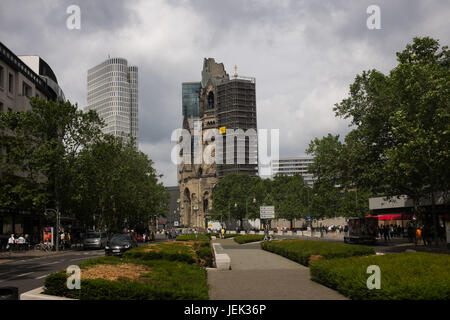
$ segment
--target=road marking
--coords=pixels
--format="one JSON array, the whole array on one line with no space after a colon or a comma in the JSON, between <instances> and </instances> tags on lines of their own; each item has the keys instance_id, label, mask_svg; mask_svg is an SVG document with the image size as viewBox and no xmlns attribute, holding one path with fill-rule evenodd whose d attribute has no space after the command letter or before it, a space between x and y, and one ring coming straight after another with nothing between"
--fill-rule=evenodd
<instances>
[{"instance_id":1,"label":"road marking","mask_svg":"<svg viewBox=\"0 0 450 320\"><path fill-rule=\"evenodd\" d=\"M42 265L51 265L63 262L61 261L57 261L53 262L44 264Z\"/></svg>"},{"instance_id":2,"label":"road marking","mask_svg":"<svg viewBox=\"0 0 450 320\"><path fill-rule=\"evenodd\" d=\"M15 276L14 278L16 278L28 275L33 273L35 272L28 272L30 273L26 273Z\"/></svg>"},{"instance_id":3,"label":"road marking","mask_svg":"<svg viewBox=\"0 0 450 320\"><path fill-rule=\"evenodd\" d=\"M50 274L48 274L41 276L34 279L41 279L46 277Z\"/></svg>"}]
</instances>

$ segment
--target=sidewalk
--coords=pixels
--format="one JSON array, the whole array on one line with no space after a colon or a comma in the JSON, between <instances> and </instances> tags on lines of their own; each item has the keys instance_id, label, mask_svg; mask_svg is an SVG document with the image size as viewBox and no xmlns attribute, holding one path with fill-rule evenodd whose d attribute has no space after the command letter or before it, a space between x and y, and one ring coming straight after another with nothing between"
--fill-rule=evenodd
<instances>
[{"instance_id":1,"label":"sidewalk","mask_svg":"<svg viewBox=\"0 0 450 320\"><path fill-rule=\"evenodd\" d=\"M231 257L231 270L222 270L208 269L208 283L210 287L209 294L211 300L331 300L347 299L337 292L310 280L309 268L301 265L278 255L262 250L259 243L254 243L239 245L232 239L218 239L213 241L220 243L225 251Z\"/></svg>"}]
</instances>

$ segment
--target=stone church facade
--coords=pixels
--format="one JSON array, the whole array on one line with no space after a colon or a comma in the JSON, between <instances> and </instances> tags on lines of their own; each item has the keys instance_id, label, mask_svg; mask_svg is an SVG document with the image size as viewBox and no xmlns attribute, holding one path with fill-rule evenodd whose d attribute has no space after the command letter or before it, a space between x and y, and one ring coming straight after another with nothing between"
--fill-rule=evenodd
<instances>
[{"instance_id":1,"label":"stone church facade","mask_svg":"<svg viewBox=\"0 0 450 320\"><path fill-rule=\"evenodd\" d=\"M183 163L178 166L178 184L180 191L180 224L185 227L202 229L207 227L208 213L212 208L211 194L218 181L217 167L216 163L208 164L202 159L194 162L194 145L200 146L203 151L213 142L203 139L205 131L211 129L219 130L218 111L218 90L221 86L237 79L237 73L230 81L230 77L226 72L223 63L216 63L213 58L205 58L203 64L202 77L200 82L183 82L182 87L183 128L191 134L191 163ZM251 99L254 110L251 117L256 130L256 102L254 96L254 85ZM215 157L215 149L210 146L211 156ZM194 132L201 133L195 138ZM243 82L249 82L246 80L239 80Z\"/></svg>"}]
</instances>

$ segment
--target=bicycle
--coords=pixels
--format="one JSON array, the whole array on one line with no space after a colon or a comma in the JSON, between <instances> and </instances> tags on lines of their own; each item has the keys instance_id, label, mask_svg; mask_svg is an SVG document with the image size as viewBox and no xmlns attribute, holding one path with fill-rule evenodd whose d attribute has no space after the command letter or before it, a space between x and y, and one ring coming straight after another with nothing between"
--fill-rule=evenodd
<instances>
[{"instance_id":1,"label":"bicycle","mask_svg":"<svg viewBox=\"0 0 450 320\"><path fill-rule=\"evenodd\" d=\"M52 251L53 247L54 246L50 243L46 242L42 243L39 243L35 245L34 250L39 250L49 252L47 251Z\"/></svg>"}]
</instances>

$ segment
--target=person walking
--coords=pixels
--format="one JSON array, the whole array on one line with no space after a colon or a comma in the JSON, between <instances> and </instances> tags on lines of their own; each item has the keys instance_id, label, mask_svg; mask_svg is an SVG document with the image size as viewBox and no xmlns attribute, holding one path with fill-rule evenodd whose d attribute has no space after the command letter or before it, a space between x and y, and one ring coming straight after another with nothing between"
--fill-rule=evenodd
<instances>
[{"instance_id":1,"label":"person walking","mask_svg":"<svg viewBox=\"0 0 450 320\"><path fill-rule=\"evenodd\" d=\"M18 246L18 250L21 251L23 251L24 250L25 240L23 236L22 237L22 233L18 238L16 242L17 242Z\"/></svg>"},{"instance_id":2,"label":"person walking","mask_svg":"<svg viewBox=\"0 0 450 320\"><path fill-rule=\"evenodd\" d=\"M65 242L65 236L64 232L61 232L60 237L60 245L62 250L64 250Z\"/></svg>"},{"instance_id":3,"label":"person walking","mask_svg":"<svg viewBox=\"0 0 450 320\"><path fill-rule=\"evenodd\" d=\"M10 252L14 251L15 243L16 242L14 236L14 234L11 234L11 237L8 239L7 250L11 251Z\"/></svg>"},{"instance_id":4,"label":"person walking","mask_svg":"<svg viewBox=\"0 0 450 320\"><path fill-rule=\"evenodd\" d=\"M415 245L419 245L418 244L422 237L422 232L421 228L418 227L416 230L415 243Z\"/></svg>"}]
</instances>

